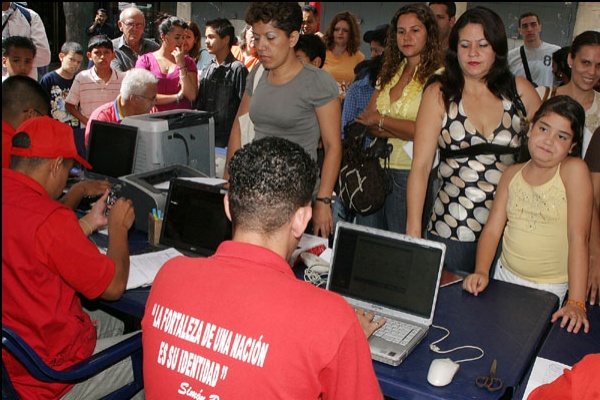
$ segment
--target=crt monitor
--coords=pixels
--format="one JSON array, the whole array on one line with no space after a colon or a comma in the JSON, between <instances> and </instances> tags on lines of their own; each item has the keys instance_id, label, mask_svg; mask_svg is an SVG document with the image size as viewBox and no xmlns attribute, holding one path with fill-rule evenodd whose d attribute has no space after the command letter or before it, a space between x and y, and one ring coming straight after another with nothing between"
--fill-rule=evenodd
<instances>
[{"instance_id":1,"label":"crt monitor","mask_svg":"<svg viewBox=\"0 0 600 400\"><path fill-rule=\"evenodd\" d=\"M94 120L91 123L89 145L87 159L93 168L92 173L117 178L126 175L131 174L133 170L137 140L138 128L117 123Z\"/></svg>"}]
</instances>

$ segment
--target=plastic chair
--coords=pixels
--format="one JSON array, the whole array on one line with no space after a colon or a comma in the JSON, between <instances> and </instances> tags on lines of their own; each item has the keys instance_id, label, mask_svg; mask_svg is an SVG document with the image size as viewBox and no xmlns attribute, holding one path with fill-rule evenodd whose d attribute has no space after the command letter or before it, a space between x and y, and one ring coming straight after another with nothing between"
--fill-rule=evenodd
<instances>
[{"instance_id":1,"label":"plastic chair","mask_svg":"<svg viewBox=\"0 0 600 400\"><path fill-rule=\"evenodd\" d=\"M48 366L24 340L11 329L2 325L2 347L8 351L20 362L25 366L32 376L43 382L66 382L73 383L84 380L106 369L124 358L131 357L133 368L134 380L130 383L105 396L102 400L130 399L143 388L142 361L142 341L140 332L64 370L55 370ZM7 373L3 359L2 364L2 399L20 399Z\"/></svg>"}]
</instances>

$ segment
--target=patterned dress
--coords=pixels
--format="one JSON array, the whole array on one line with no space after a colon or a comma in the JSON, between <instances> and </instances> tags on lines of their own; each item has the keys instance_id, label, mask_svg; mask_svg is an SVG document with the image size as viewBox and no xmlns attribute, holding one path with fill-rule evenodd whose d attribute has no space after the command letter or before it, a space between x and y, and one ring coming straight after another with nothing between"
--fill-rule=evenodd
<instances>
[{"instance_id":1,"label":"patterned dress","mask_svg":"<svg viewBox=\"0 0 600 400\"><path fill-rule=\"evenodd\" d=\"M493 144L507 147L507 154L485 154L466 156L449 156L440 160L438 175L442 182L442 186L436 198L432 215L428 228L429 232L442 238L465 242L476 242L487 220L498 183L503 172L507 167L515 163L515 155L509 148L516 149L521 145L520 128L520 120L515 107L510 100L503 99L504 114L498 127L487 138L480 134L470 122L464 111L461 99L450 103L449 111L444 115L443 126L438 141L439 150L457 150L480 144Z\"/></svg>"}]
</instances>

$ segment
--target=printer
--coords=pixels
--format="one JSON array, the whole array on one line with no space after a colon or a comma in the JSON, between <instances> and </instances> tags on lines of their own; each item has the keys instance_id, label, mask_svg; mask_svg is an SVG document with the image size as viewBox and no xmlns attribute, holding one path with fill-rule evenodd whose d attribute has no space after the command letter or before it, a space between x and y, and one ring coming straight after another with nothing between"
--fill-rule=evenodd
<instances>
[{"instance_id":1,"label":"printer","mask_svg":"<svg viewBox=\"0 0 600 400\"><path fill-rule=\"evenodd\" d=\"M131 200L133 204L135 212L135 218L134 227L138 230L148 232L148 215L154 209L164 210L168 193L170 179L187 177L194 178L208 178L207 175L200 171L185 165L172 165L151 171L149 171L122 176L118 179L123 183L118 189L118 195Z\"/></svg>"},{"instance_id":2,"label":"printer","mask_svg":"<svg viewBox=\"0 0 600 400\"><path fill-rule=\"evenodd\" d=\"M202 172L210 177L215 177L215 155L214 120L210 112L204 111L175 109L161 112L126 117L121 121L121 125L137 127L137 138L132 173L141 173L172 165L185 165Z\"/></svg>"}]
</instances>

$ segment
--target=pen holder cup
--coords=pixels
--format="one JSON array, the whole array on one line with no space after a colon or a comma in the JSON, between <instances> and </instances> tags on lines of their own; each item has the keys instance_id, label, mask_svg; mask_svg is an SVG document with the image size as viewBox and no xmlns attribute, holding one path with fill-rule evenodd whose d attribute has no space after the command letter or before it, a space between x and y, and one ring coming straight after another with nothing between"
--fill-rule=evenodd
<instances>
[{"instance_id":1,"label":"pen holder cup","mask_svg":"<svg viewBox=\"0 0 600 400\"><path fill-rule=\"evenodd\" d=\"M163 220L159 220L155 219L152 213L149 213L148 218L148 242L155 246L159 244L162 225Z\"/></svg>"}]
</instances>

